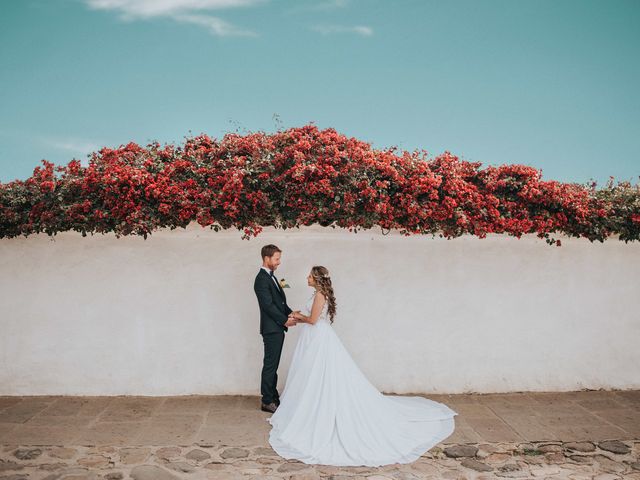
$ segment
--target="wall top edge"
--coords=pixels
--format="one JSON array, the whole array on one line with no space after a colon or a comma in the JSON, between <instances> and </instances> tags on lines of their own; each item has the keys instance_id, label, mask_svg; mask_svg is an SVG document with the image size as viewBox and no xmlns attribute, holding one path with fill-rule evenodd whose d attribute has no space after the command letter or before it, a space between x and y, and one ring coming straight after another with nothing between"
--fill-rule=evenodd
<instances>
[{"instance_id":1,"label":"wall top edge","mask_svg":"<svg viewBox=\"0 0 640 480\"><path fill-rule=\"evenodd\" d=\"M483 239L467 234L451 239L442 238L437 234L422 234L406 236L395 230L383 233L379 226L367 230L363 229L356 232L351 232L347 229L336 227L325 227L318 224L284 229L271 226L264 227L258 236L243 241L262 243L265 239L302 237L316 239L330 237L353 238L351 239L366 238L372 239L401 238L414 242L421 239L428 241L448 242L483 242L489 239L501 242L537 242L545 244L545 240L538 237L535 233L523 234L520 239L511 235L498 233L490 233ZM22 236L11 238L0 239L0 243L8 244L13 241L28 241L32 239L48 239L52 241L78 237L88 241L92 239L105 239L111 237L115 240L138 240L142 242L151 240L155 238L201 238L199 237L241 240L242 232L235 228L226 229L217 232L209 227L203 227L194 221L185 228L165 228L153 231L146 239L139 235L123 235L117 238L113 232L88 234L83 238L80 232L72 231L58 232L55 236L50 236L45 233L32 234L27 237ZM574 242L602 244L598 241L592 242L585 238L570 237L564 234L555 233L550 236L563 242ZM604 243L614 242L619 244L619 235L611 235ZM630 242L625 245L632 245L639 242Z\"/></svg>"}]
</instances>

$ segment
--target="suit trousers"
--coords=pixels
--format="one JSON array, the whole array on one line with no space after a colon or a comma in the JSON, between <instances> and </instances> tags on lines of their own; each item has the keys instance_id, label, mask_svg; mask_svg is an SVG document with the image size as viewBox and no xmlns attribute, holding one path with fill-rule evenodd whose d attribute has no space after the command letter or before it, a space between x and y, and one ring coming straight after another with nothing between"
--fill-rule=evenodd
<instances>
[{"instance_id":1,"label":"suit trousers","mask_svg":"<svg viewBox=\"0 0 640 480\"><path fill-rule=\"evenodd\" d=\"M279 394L277 390L277 371L279 364L283 346L285 334L284 332L263 334L264 352L263 364L261 376L261 388L262 402L266 404L279 401Z\"/></svg>"}]
</instances>

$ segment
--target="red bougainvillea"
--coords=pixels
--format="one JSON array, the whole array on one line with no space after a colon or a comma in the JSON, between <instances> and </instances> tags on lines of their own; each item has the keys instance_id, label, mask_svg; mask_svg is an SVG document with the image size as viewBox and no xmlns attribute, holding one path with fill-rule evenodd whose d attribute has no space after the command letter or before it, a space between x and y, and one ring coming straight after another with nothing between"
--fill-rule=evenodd
<instances>
[{"instance_id":1,"label":"red bougainvillea","mask_svg":"<svg viewBox=\"0 0 640 480\"><path fill-rule=\"evenodd\" d=\"M358 231L378 226L385 231L393 229L405 234L436 234L449 238L470 234L483 238L490 233L504 233L518 237L533 232L551 244L561 245L551 236L556 233L602 241L613 234L625 241L640 239L640 188L625 182L597 189L594 183L586 185L542 180L540 171L520 164L481 168L481 163L462 161L448 151L430 160L424 151L375 150L369 144L340 134L333 129L319 130L314 124L275 133L226 134L220 142L205 135L187 138L182 147L152 143L143 148L133 142L115 149L104 148L90 155L88 167L75 160L61 167L44 160L29 179L0 184L0 238L43 232L51 235L72 229L86 234L113 232L118 236L134 234L146 237L158 228L186 227L192 221L214 229L238 228L246 239L258 235L265 226L285 228L316 224Z\"/></svg>"}]
</instances>

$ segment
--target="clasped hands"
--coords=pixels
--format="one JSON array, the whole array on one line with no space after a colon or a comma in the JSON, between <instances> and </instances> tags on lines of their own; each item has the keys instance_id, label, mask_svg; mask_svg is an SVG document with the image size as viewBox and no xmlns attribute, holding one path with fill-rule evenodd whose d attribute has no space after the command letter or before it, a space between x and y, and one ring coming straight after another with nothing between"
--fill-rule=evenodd
<instances>
[{"instance_id":1,"label":"clasped hands","mask_svg":"<svg viewBox=\"0 0 640 480\"><path fill-rule=\"evenodd\" d=\"M288 319L286 323L285 324L286 327L296 326L298 322L299 324L299 319L301 319L300 311L298 310L294 311L288 315Z\"/></svg>"}]
</instances>

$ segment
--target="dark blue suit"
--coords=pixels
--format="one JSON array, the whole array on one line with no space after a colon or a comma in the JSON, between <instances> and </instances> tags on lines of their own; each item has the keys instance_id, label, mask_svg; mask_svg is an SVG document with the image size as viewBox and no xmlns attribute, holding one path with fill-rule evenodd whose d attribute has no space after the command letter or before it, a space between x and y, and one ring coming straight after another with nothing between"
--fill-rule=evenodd
<instances>
[{"instance_id":1,"label":"dark blue suit","mask_svg":"<svg viewBox=\"0 0 640 480\"><path fill-rule=\"evenodd\" d=\"M266 404L279 401L279 394L277 390L277 370L279 365L285 333L289 329L285 325L289 315L292 311L286 303L286 297L284 291L276 285L268 272L261 268L254 281L254 288L258 301L260 312L260 333L263 337L264 349L263 367L261 377L261 388L262 402Z\"/></svg>"}]
</instances>

